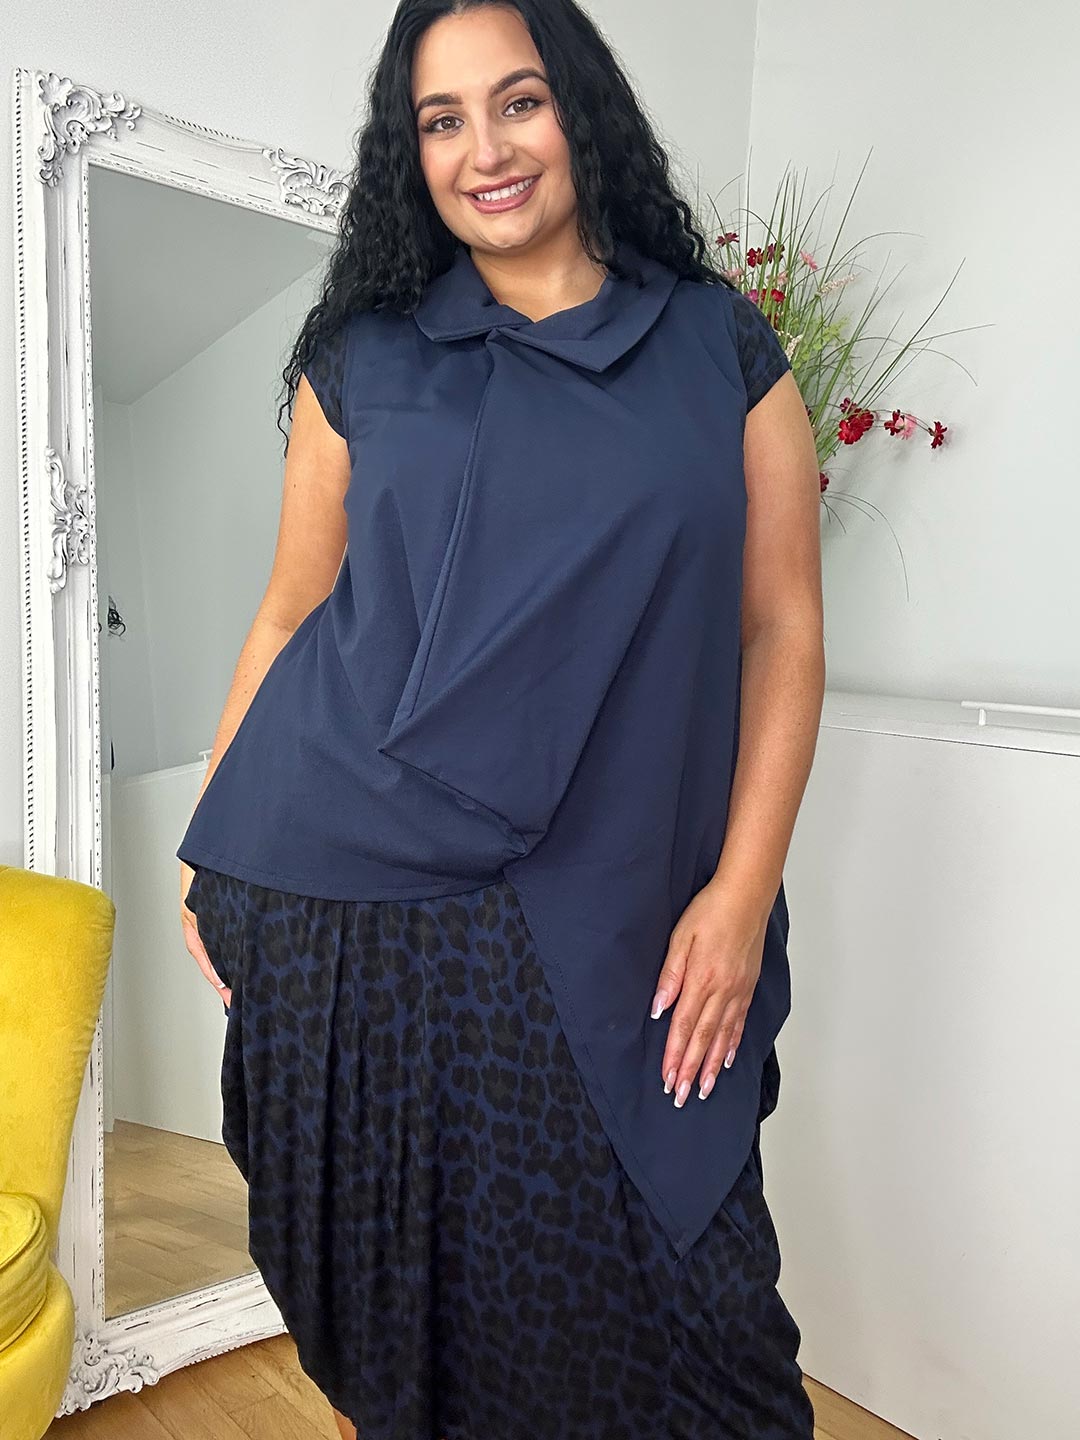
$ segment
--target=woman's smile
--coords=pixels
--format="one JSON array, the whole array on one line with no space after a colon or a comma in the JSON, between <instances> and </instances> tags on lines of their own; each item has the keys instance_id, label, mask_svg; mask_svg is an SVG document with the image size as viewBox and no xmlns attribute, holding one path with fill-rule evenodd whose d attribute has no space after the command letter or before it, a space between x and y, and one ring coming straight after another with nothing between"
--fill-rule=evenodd
<instances>
[{"instance_id":1,"label":"woman's smile","mask_svg":"<svg viewBox=\"0 0 1080 1440\"><path fill-rule=\"evenodd\" d=\"M484 199L475 193L466 192L469 199L479 212L489 214L519 208L528 201L535 189L539 176L534 176L522 182L508 187L496 187L483 193L492 198Z\"/></svg>"}]
</instances>

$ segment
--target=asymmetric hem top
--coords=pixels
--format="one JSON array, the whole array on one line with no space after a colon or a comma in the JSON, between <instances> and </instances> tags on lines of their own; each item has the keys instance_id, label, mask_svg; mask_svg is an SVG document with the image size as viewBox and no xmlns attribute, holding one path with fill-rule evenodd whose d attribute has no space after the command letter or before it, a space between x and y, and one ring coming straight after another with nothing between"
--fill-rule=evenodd
<instances>
[{"instance_id":1,"label":"asymmetric hem top","mask_svg":"<svg viewBox=\"0 0 1080 1440\"><path fill-rule=\"evenodd\" d=\"M702 1232L742 1168L754 1135L763 1063L790 1007L787 905L781 883L767 927L762 969L733 1067L721 1071L708 1101L675 1109L659 1077L671 1009L657 1022L648 1012L673 925L718 864L738 746L742 557L746 512L742 443L746 412L791 365L766 316L738 290L689 281L624 241L618 257L641 281L608 274L594 299L536 321L496 301L463 245L409 315L383 310L355 313L304 370L328 421L347 440L353 469L345 497L349 541L334 587L277 653L200 799L177 852L179 859L292 893L347 900L423 898L458 893L504 877L515 886L575 1059L614 1148L681 1256Z\"/></svg>"}]
</instances>

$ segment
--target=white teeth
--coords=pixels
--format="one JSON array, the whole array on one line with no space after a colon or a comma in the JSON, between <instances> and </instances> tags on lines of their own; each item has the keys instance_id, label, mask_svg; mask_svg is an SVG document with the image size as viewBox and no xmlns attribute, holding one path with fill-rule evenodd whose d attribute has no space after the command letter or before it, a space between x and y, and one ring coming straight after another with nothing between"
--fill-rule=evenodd
<instances>
[{"instance_id":1,"label":"white teeth","mask_svg":"<svg viewBox=\"0 0 1080 1440\"><path fill-rule=\"evenodd\" d=\"M529 179L501 189L487 192L476 192L478 198L487 201L499 200L522 192L532 184L533 180Z\"/></svg>"}]
</instances>

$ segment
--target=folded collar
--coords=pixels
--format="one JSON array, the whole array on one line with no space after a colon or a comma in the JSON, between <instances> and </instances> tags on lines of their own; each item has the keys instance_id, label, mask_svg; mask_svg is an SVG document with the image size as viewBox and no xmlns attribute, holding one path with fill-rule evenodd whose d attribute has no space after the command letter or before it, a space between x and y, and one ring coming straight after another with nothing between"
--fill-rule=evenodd
<instances>
[{"instance_id":1,"label":"folded collar","mask_svg":"<svg viewBox=\"0 0 1080 1440\"><path fill-rule=\"evenodd\" d=\"M606 274L598 294L588 301L535 321L510 307L497 302L476 267L467 246L460 244L450 267L430 281L413 313L420 330L431 340L447 341L496 330L512 332L514 339L591 370L603 371L641 339L660 316L678 279L677 272L642 252L623 239L615 244L619 261L640 271L643 283Z\"/></svg>"}]
</instances>

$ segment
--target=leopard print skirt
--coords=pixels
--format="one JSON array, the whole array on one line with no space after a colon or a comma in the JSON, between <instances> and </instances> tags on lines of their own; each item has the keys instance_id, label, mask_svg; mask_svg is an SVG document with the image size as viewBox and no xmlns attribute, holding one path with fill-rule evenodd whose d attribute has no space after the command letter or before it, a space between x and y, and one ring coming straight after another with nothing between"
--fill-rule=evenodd
<instances>
[{"instance_id":1,"label":"leopard print skirt","mask_svg":"<svg viewBox=\"0 0 1080 1440\"><path fill-rule=\"evenodd\" d=\"M579 1077L518 899L509 881L430 900L333 901L281 892L201 867L186 898L218 975L231 988L221 1073L224 1146L248 1184L249 1251L296 1344L302 1369L365 1440L813 1440L814 1414L797 1359L801 1333L776 1288L780 1267L777 1237L762 1189L759 1124L777 1105L780 1075L774 1049L766 1060L758 1130L746 1166L709 1227L681 1261L618 1160Z\"/></svg>"}]
</instances>

